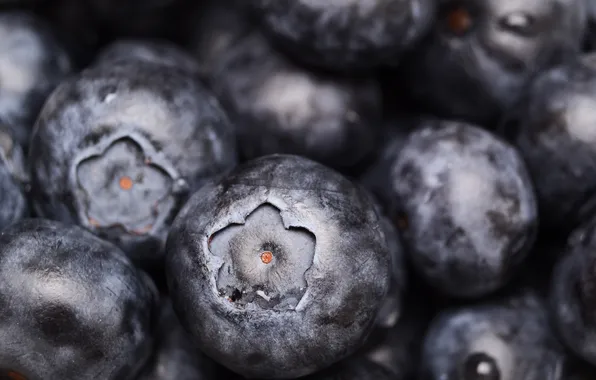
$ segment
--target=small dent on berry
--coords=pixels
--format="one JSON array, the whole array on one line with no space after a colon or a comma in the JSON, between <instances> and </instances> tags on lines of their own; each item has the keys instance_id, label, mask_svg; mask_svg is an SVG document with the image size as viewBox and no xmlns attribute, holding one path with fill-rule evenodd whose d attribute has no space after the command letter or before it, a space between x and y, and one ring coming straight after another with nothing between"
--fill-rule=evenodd
<instances>
[{"instance_id":1,"label":"small dent on berry","mask_svg":"<svg viewBox=\"0 0 596 380\"><path fill-rule=\"evenodd\" d=\"M259 206L245 218L245 224L231 224L207 238L209 250L213 255L222 259L223 263L217 272L216 281L219 296L230 302L236 307L242 309L250 305L261 309L294 310L308 289L306 273L313 264L316 240L314 235L305 228L285 228L279 209L270 204L266 203Z\"/></svg>"}]
</instances>

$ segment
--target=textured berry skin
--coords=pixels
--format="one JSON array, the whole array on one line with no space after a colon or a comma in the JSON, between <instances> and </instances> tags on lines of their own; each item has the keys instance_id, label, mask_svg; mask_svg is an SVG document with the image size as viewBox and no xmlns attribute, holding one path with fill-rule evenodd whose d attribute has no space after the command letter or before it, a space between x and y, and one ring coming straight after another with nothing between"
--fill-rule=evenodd
<instances>
[{"instance_id":1,"label":"textured berry skin","mask_svg":"<svg viewBox=\"0 0 596 380\"><path fill-rule=\"evenodd\" d=\"M33 204L38 214L49 218L82 225L90 230L115 242L134 258L141 261L159 259L170 223L189 194L200 187L205 181L230 169L236 164L235 140L231 124L217 101L204 86L184 72L161 65L133 61L120 63L110 67L99 66L87 70L59 87L48 100L37 123L30 154L32 173Z\"/></svg>"},{"instance_id":2,"label":"textured berry skin","mask_svg":"<svg viewBox=\"0 0 596 380\"><path fill-rule=\"evenodd\" d=\"M409 54L404 58L400 85L410 90L412 97L420 102L421 106L441 117L460 119L493 127L503 113L513 106L522 95L536 73L554 64L561 62L579 52L586 23L584 0L531 0L527 1L509 0L439 0L440 7L438 19L430 35Z\"/></svg>"},{"instance_id":3,"label":"textured berry skin","mask_svg":"<svg viewBox=\"0 0 596 380\"><path fill-rule=\"evenodd\" d=\"M239 167L221 181L208 184L192 196L174 222L167 242L166 271L174 307L183 324L206 354L236 372L250 378L295 378L323 369L352 353L360 346L372 327L389 285L390 261L386 240L374 205L366 193L336 172L307 159L289 155L273 155L251 161ZM271 254L263 257L263 250Z\"/></svg>"},{"instance_id":4,"label":"textured berry skin","mask_svg":"<svg viewBox=\"0 0 596 380\"><path fill-rule=\"evenodd\" d=\"M487 300L482 303L471 306L445 310L436 317L428 331L424 343L422 363L420 364L421 378L426 380L511 379L536 380L553 379L563 379L562 372L566 363L566 354L552 331L544 301L530 292L526 292L503 299Z\"/></svg>"},{"instance_id":5,"label":"textured berry skin","mask_svg":"<svg viewBox=\"0 0 596 380\"><path fill-rule=\"evenodd\" d=\"M383 63L395 63L404 51L412 47L430 28L435 17L436 0L392 0L380 2L372 0L342 1L284 0L250 0L251 4L264 29L279 46L294 56L297 60L334 70L368 69Z\"/></svg>"},{"instance_id":6,"label":"textured berry skin","mask_svg":"<svg viewBox=\"0 0 596 380\"><path fill-rule=\"evenodd\" d=\"M212 88L229 111L237 127L239 149L245 160L276 153L301 155L338 169L353 167L373 152L378 142L381 113L381 95L378 83L372 78L367 76L348 78L307 70L275 50L261 34L254 32L235 43L222 53L209 79Z\"/></svg>"},{"instance_id":7,"label":"textured berry skin","mask_svg":"<svg viewBox=\"0 0 596 380\"><path fill-rule=\"evenodd\" d=\"M8 11L0 14L0 129L10 134L13 140L24 147L28 145L31 132L37 116L46 98L57 85L70 73L71 65L68 57L53 35L48 25L31 14L18 11Z\"/></svg>"},{"instance_id":8,"label":"textured berry skin","mask_svg":"<svg viewBox=\"0 0 596 380\"><path fill-rule=\"evenodd\" d=\"M595 212L596 199L592 195L596 188L596 136L593 132L593 125L596 120L596 54L587 54L568 64L557 67L542 73L533 84L526 99L509 119L504 131L519 150L525 161L534 182L540 205L541 218L546 226L568 232Z\"/></svg>"},{"instance_id":9,"label":"textured berry skin","mask_svg":"<svg viewBox=\"0 0 596 380\"><path fill-rule=\"evenodd\" d=\"M568 241L567 246L559 262L556 266L551 281L551 309L557 332L565 344L578 355L593 365L596 364L595 334L596 330L596 242L595 236L596 228L596 219L592 218L591 220L577 228L571 235Z\"/></svg>"},{"instance_id":10,"label":"textured berry skin","mask_svg":"<svg viewBox=\"0 0 596 380\"><path fill-rule=\"evenodd\" d=\"M496 290L505 285L523 262L534 242L537 228L537 207L532 185L523 162L514 148L490 133L472 125L457 122L429 120L411 134L391 167L391 185L396 222L400 226L413 265L424 278L440 292L457 297L479 297Z\"/></svg>"},{"instance_id":11,"label":"textured berry skin","mask_svg":"<svg viewBox=\"0 0 596 380\"><path fill-rule=\"evenodd\" d=\"M147 275L135 268L122 251L81 228L42 219L26 219L4 230L0 236L0 345L0 368L18 372L29 380L60 379L93 379L120 380L133 379L150 354L152 345L153 321L157 300L155 287Z\"/></svg>"}]
</instances>

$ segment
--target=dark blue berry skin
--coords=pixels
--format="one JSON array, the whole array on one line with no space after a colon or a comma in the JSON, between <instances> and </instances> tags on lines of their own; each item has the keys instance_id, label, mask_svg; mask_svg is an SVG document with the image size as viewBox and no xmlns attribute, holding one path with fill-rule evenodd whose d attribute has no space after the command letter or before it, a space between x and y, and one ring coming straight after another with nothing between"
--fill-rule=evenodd
<instances>
[{"instance_id":1,"label":"dark blue berry skin","mask_svg":"<svg viewBox=\"0 0 596 380\"><path fill-rule=\"evenodd\" d=\"M182 327L172 308L171 301L167 298L163 298L161 302L161 309L158 324L154 351L147 366L136 380L215 380L215 371L213 362L202 354L189 338L188 334Z\"/></svg>"},{"instance_id":2,"label":"dark blue berry skin","mask_svg":"<svg viewBox=\"0 0 596 380\"><path fill-rule=\"evenodd\" d=\"M122 62L138 61L152 63L171 68L182 70L191 75L198 75L200 70L198 63L192 56L181 48L174 44L165 40L157 39L119 39L102 49L98 54L94 62L94 66L103 65L113 65Z\"/></svg>"},{"instance_id":3,"label":"dark blue berry skin","mask_svg":"<svg viewBox=\"0 0 596 380\"><path fill-rule=\"evenodd\" d=\"M479 304L444 310L436 317L428 331L424 343L420 368L420 378L426 380L467 380L488 379L543 380L547 379L562 380L567 358L565 351L552 331L545 302L529 291L501 299L486 300Z\"/></svg>"},{"instance_id":4,"label":"dark blue berry skin","mask_svg":"<svg viewBox=\"0 0 596 380\"><path fill-rule=\"evenodd\" d=\"M271 155L248 162L220 181L213 181L194 194L176 218L167 241L166 272L173 305L182 323L205 353L226 367L249 378L293 378L314 373L344 358L359 348L371 330L389 285L390 259L384 232L370 196L337 172L305 158L288 155Z\"/></svg>"},{"instance_id":5,"label":"dark blue berry skin","mask_svg":"<svg viewBox=\"0 0 596 380\"><path fill-rule=\"evenodd\" d=\"M71 66L68 56L55 38L49 26L42 20L31 14L18 11L0 12L0 129L10 134L11 138L18 144L26 148L37 116L47 97L53 90L70 72Z\"/></svg>"},{"instance_id":6,"label":"dark blue berry skin","mask_svg":"<svg viewBox=\"0 0 596 380\"><path fill-rule=\"evenodd\" d=\"M229 170L236 164L235 139L231 124L215 98L200 82L183 71L156 64L133 61L91 68L60 86L48 100L38 120L30 154L33 204L38 214L49 218L82 225L93 232L114 242L140 262L160 259L170 223L187 197L211 178Z\"/></svg>"},{"instance_id":7,"label":"dark blue berry skin","mask_svg":"<svg viewBox=\"0 0 596 380\"><path fill-rule=\"evenodd\" d=\"M535 74L544 69L571 57L580 50L586 22L585 0L535 0L529 1L507 0L440 0L439 18L429 36L410 54L406 55L402 67L401 83L422 106L440 117L454 118L492 127L499 119L522 95Z\"/></svg>"},{"instance_id":8,"label":"dark blue berry skin","mask_svg":"<svg viewBox=\"0 0 596 380\"><path fill-rule=\"evenodd\" d=\"M237 14L238 10L233 8L213 11L218 22L211 28L203 27L203 33L209 41L197 40L195 48L207 80L232 117L237 128L239 150L242 157L247 160L270 154L294 154L304 156L340 170L352 168L373 152L378 142L382 107L380 85L371 76L345 77L310 70L298 65L292 60L276 50L262 34L255 31Z\"/></svg>"},{"instance_id":9,"label":"dark blue berry skin","mask_svg":"<svg viewBox=\"0 0 596 380\"><path fill-rule=\"evenodd\" d=\"M592 195L596 189L596 137L592 131L596 116L596 53L581 56L572 62L543 72L532 85L526 98L509 118L504 128L504 132L524 158L535 186L539 201L541 218L545 226L562 231L569 231L582 222L594 212L596 199Z\"/></svg>"},{"instance_id":10,"label":"dark blue berry skin","mask_svg":"<svg viewBox=\"0 0 596 380\"><path fill-rule=\"evenodd\" d=\"M0 345L0 377L8 376L5 371L15 371L29 380L62 379L90 380L95 379L118 380L134 379L151 353L154 319L157 308L157 295L155 287L147 275L135 268L123 252L113 245L98 238L81 228L42 219L25 219L4 230L0 236Z\"/></svg>"},{"instance_id":11,"label":"dark blue berry skin","mask_svg":"<svg viewBox=\"0 0 596 380\"><path fill-rule=\"evenodd\" d=\"M550 296L551 308L557 331L565 344L578 355L593 365L596 364L596 347L595 343L596 321L596 241L595 237L596 225L596 219L592 219L579 227L572 233L568 241L567 246L559 262L556 266L551 281L551 291Z\"/></svg>"},{"instance_id":12,"label":"dark blue berry skin","mask_svg":"<svg viewBox=\"0 0 596 380\"><path fill-rule=\"evenodd\" d=\"M411 133L387 174L390 179L391 188L395 222L400 226L411 262L419 274L439 292L456 297L481 297L504 286L517 271L534 243L537 227L537 206L532 186L522 159L513 147L491 133L473 125L449 121L427 120Z\"/></svg>"},{"instance_id":13,"label":"dark blue berry skin","mask_svg":"<svg viewBox=\"0 0 596 380\"><path fill-rule=\"evenodd\" d=\"M368 69L383 64L397 62L403 53L417 43L430 28L435 17L436 0L393 0L381 2L365 0L351 1L319 1L303 0L293 1L249 0L254 12L260 20L264 31L283 49L292 55L296 60L333 70L346 70Z\"/></svg>"}]
</instances>

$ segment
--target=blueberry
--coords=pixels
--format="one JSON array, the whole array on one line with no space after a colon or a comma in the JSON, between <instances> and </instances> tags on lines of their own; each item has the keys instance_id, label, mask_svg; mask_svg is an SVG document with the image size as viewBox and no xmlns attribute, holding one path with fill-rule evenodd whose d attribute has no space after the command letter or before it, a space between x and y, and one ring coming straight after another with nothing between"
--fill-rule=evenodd
<instances>
[{"instance_id":1,"label":"blueberry","mask_svg":"<svg viewBox=\"0 0 596 380\"><path fill-rule=\"evenodd\" d=\"M10 134L15 142L26 147L29 141L32 128L39 111L50 92L63 80L70 71L71 67L69 59L65 52L53 35L48 25L43 21L31 14L18 11L0 13L0 128Z\"/></svg>"},{"instance_id":2,"label":"blueberry","mask_svg":"<svg viewBox=\"0 0 596 380\"><path fill-rule=\"evenodd\" d=\"M29 208L25 193L28 179L25 167L24 155L21 147L15 142L7 131L0 129L0 231L27 216L29 212Z\"/></svg>"},{"instance_id":3,"label":"blueberry","mask_svg":"<svg viewBox=\"0 0 596 380\"><path fill-rule=\"evenodd\" d=\"M596 321L596 250L596 239L594 234L596 230L596 219L593 219L577 228L570 237L566 249L555 269L551 284L551 304L555 323L560 336L567 346L587 361L596 364L596 347L595 343Z\"/></svg>"},{"instance_id":4,"label":"blueberry","mask_svg":"<svg viewBox=\"0 0 596 380\"><path fill-rule=\"evenodd\" d=\"M209 81L214 91L236 120L240 152L244 158L249 159L277 153L302 155L338 169L350 168L357 164L373 151L377 142L381 113L381 96L378 84L372 77L340 77L308 70L295 64L290 60L273 49L261 34L255 32L249 34L226 50L219 59Z\"/></svg>"},{"instance_id":5,"label":"blueberry","mask_svg":"<svg viewBox=\"0 0 596 380\"><path fill-rule=\"evenodd\" d=\"M154 285L144 273L137 270L118 248L97 238L81 228L41 219L26 219L11 226L0 234L0 363L0 378L41 380L46 379L94 379L119 380L132 379L151 353L153 320L157 297Z\"/></svg>"},{"instance_id":6,"label":"blueberry","mask_svg":"<svg viewBox=\"0 0 596 380\"><path fill-rule=\"evenodd\" d=\"M369 195L337 172L303 157L287 155L271 155L245 163L225 178L206 185L191 197L174 222L167 241L166 273L174 307L182 323L205 353L226 367L249 378L290 378L307 375L333 364L356 350L370 331L388 288L390 260L383 230Z\"/></svg>"},{"instance_id":7,"label":"blueberry","mask_svg":"<svg viewBox=\"0 0 596 380\"><path fill-rule=\"evenodd\" d=\"M439 291L456 297L480 297L501 287L511 278L525 258L534 241L537 224L537 207L532 187L525 166L515 149L491 133L469 124L446 121L428 120L420 125L409 137L387 175L391 177L391 190L394 195L395 221L401 228L413 265L422 276Z\"/></svg>"},{"instance_id":8,"label":"blueberry","mask_svg":"<svg viewBox=\"0 0 596 380\"><path fill-rule=\"evenodd\" d=\"M107 65L89 69L59 87L50 97L39 118L33 138L31 154L33 204L38 214L53 219L79 224L119 245L137 261L161 259L163 245L171 221L187 197L207 180L231 169L236 164L235 139L230 122L211 93L195 79L182 71L155 64L132 61L111 66Z\"/></svg>"},{"instance_id":9,"label":"blueberry","mask_svg":"<svg viewBox=\"0 0 596 380\"><path fill-rule=\"evenodd\" d=\"M541 74L533 84L526 99L518 108L508 122L511 126L506 126L505 131L517 147L524 158L534 182L540 206L541 218L548 227L564 230L569 230L580 223L595 210L595 199L592 194L596 189L596 136L592 132L592 127L596 119L596 87L596 54L582 56L574 62L551 69Z\"/></svg>"},{"instance_id":10,"label":"blueberry","mask_svg":"<svg viewBox=\"0 0 596 380\"><path fill-rule=\"evenodd\" d=\"M493 124L523 93L535 73L577 53L580 49L586 18L583 0L530 0L526 1L510 0L441 0L438 20L428 38L404 58L402 69L402 85L410 90L412 97L418 100L426 108L442 117L463 119L467 121L482 124Z\"/></svg>"},{"instance_id":11,"label":"blueberry","mask_svg":"<svg viewBox=\"0 0 596 380\"><path fill-rule=\"evenodd\" d=\"M489 300L476 305L446 310L439 314L432 323L424 342L421 367L422 378L430 380L532 380L561 379L561 375L566 358L564 351L553 334L549 323L547 309L541 299L528 292L498 300Z\"/></svg>"},{"instance_id":12,"label":"blueberry","mask_svg":"<svg viewBox=\"0 0 596 380\"><path fill-rule=\"evenodd\" d=\"M382 2L371 0L346 1L280 0L251 0L250 3L261 21L265 31L298 60L335 70L367 69L383 63L393 63L408 49L418 42L431 26L435 14L436 0L391 0Z\"/></svg>"},{"instance_id":13,"label":"blueberry","mask_svg":"<svg viewBox=\"0 0 596 380\"><path fill-rule=\"evenodd\" d=\"M163 298L161 304L161 310L158 325L158 332L156 340L156 347L147 367L142 372L142 374L136 380L205 380L214 379L214 369L211 361L202 354L189 338L187 333L181 326L177 317L172 308L171 301L167 298Z\"/></svg>"},{"instance_id":14,"label":"blueberry","mask_svg":"<svg viewBox=\"0 0 596 380\"><path fill-rule=\"evenodd\" d=\"M119 62L126 62L135 61L146 62L163 65L167 67L182 70L192 75L198 75L199 71L198 62L190 55L181 48L170 42L158 39L119 39L101 50L95 60L94 65L113 65Z\"/></svg>"}]
</instances>

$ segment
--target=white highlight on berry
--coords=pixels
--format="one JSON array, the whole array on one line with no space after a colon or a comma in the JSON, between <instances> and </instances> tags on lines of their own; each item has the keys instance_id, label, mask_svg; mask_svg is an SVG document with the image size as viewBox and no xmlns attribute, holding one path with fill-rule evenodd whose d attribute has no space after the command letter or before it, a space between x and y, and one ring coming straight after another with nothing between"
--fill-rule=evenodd
<instances>
[{"instance_id":1,"label":"white highlight on berry","mask_svg":"<svg viewBox=\"0 0 596 380\"><path fill-rule=\"evenodd\" d=\"M41 42L37 36L27 29L21 28L17 29L11 28L7 25L0 25L0 70L0 110L5 114L20 114L23 109L25 100L24 95L30 91L37 83L44 54Z\"/></svg>"},{"instance_id":2,"label":"white highlight on berry","mask_svg":"<svg viewBox=\"0 0 596 380\"><path fill-rule=\"evenodd\" d=\"M473 353L483 353L491 357L495 360L496 364L499 369L501 376L501 380L510 380L515 366L515 358L512 349L501 339L492 333L488 333L471 342L468 352ZM485 374L490 373L490 364L486 363L480 363L477 368L478 374Z\"/></svg>"},{"instance_id":3,"label":"white highlight on berry","mask_svg":"<svg viewBox=\"0 0 596 380\"><path fill-rule=\"evenodd\" d=\"M262 112L269 112L274 114L282 121L284 126L291 127L303 127L315 118L320 119L322 115L338 115L344 112L347 95L338 90L332 83L326 83L322 81L316 81L312 78L299 72L282 72L272 76L263 83L255 103L256 109Z\"/></svg>"},{"instance_id":4,"label":"white highlight on berry","mask_svg":"<svg viewBox=\"0 0 596 380\"><path fill-rule=\"evenodd\" d=\"M571 136L579 141L590 144L596 143L596 101L590 97L577 95L570 98L566 99L567 107L567 112L565 113L567 128Z\"/></svg>"}]
</instances>

